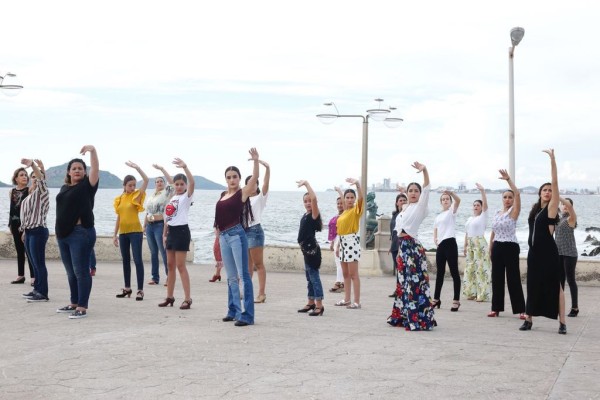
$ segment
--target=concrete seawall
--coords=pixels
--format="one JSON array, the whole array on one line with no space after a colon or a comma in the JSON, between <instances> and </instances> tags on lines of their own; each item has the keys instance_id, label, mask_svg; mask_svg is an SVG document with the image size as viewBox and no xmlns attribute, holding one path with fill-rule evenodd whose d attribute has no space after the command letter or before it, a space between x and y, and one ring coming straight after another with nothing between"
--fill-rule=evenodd
<instances>
[{"instance_id":1,"label":"concrete seawall","mask_svg":"<svg viewBox=\"0 0 600 400\"><path fill-rule=\"evenodd\" d=\"M360 265L360 273L364 276L370 276L391 275L393 270L391 255L387 253L389 246L389 234L384 227L389 225L388 220L379 220L380 229L375 238L376 250L368 250L362 253ZM303 256L298 246L281 246L267 245L264 252L264 260L267 270L287 272L304 272ZM586 284L600 286L600 260L580 257L577 264L576 274L577 281ZM120 250L112 244L112 237L104 236L98 236L95 249L98 262L121 262ZM0 258L16 258L16 254L11 233L1 232L0 237ZM328 246L323 246L321 272L335 274L336 268L333 253ZM56 260L60 259L58 248L55 236L51 234L47 246L46 255L48 260ZM434 274L436 270L434 263L435 253L427 252L430 274ZM520 257L520 265L522 280L525 281L527 268L525 257ZM147 244L143 244L143 257L146 262L150 262ZM466 261L463 256L459 256L459 269L462 275ZM193 246L187 257L188 262L193 262L194 256ZM446 273L448 279L450 274Z\"/></svg>"}]
</instances>

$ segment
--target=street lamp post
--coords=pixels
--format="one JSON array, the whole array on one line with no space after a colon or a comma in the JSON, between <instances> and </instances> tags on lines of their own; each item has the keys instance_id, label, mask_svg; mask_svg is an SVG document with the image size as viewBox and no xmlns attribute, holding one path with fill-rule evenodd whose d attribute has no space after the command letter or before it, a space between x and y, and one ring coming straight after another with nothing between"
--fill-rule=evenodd
<instances>
[{"instance_id":1,"label":"street lamp post","mask_svg":"<svg viewBox=\"0 0 600 400\"><path fill-rule=\"evenodd\" d=\"M515 48L521 41L524 35L524 29L520 27L511 28L510 34L512 45L509 49L509 173L514 182L516 182L515 171L515 135L514 112L514 86L513 63L514 52Z\"/></svg>"},{"instance_id":2,"label":"street lamp post","mask_svg":"<svg viewBox=\"0 0 600 400\"><path fill-rule=\"evenodd\" d=\"M360 184L366 195L368 191L367 183L368 163L368 131L370 118L376 121L383 121L386 126L390 128L398 127L404 119L387 116L396 108L382 109L381 106L382 99L378 98L374 100L379 103L379 108L368 110L366 115L344 115L340 114L334 102L323 104L326 106L332 106L336 109L336 114L318 114L317 117L323 124L331 124L338 118L358 118L362 119L362 145L361 168L361 173ZM366 221L367 213L363 212L360 224L360 244L362 250L366 249Z\"/></svg>"},{"instance_id":3,"label":"street lamp post","mask_svg":"<svg viewBox=\"0 0 600 400\"><path fill-rule=\"evenodd\" d=\"M21 89L23 89L23 86L19 85L9 84L11 85L4 84L4 79L8 77L12 78L16 77L16 74L8 72L4 75L0 75L0 91L6 95L9 96L15 96L20 93Z\"/></svg>"}]
</instances>

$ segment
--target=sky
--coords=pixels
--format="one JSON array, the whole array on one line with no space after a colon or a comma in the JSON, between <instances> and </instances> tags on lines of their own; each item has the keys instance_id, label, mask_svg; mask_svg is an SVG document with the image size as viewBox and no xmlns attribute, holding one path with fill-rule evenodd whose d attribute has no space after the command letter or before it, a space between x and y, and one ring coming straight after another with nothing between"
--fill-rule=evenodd
<instances>
[{"instance_id":1,"label":"sky","mask_svg":"<svg viewBox=\"0 0 600 400\"><path fill-rule=\"evenodd\" d=\"M257 147L260 157L271 164L271 190L295 190L297 180L307 179L317 191L343 184L345 178L361 176L362 122L357 118L339 118L331 125L320 124L315 114L336 112L322 104L333 101L341 114L366 115L366 110L379 107L374 98L383 98L382 107L396 107L391 116L405 119L395 130L370 119L368 185L387 179L402 183L422 179L410 165L416 160L428 166L433 187L482 184L492 189L504 187L497 170L508 167L508 53L511 27L522 26L526 35L515 50L514 67L517 186L538 186L550 179L550 162L543 149L555 148L560 189L600 187L598 155L600 116L600 3L593 1L452 1L407 2L395 1L241 1L219 2L189 1L165 2L151 1L55 2L22 0L3 5L0 29L0 76L10 71L18 76L4 81L25 86L17 97L0 96L0 180L8 184L22 157L42 159L47 167L59 165L77 156L83 144L96 145L101 168L122 177L134 171L124 165L128 159L137 163L151 176L157 175L151 164L161 164L174 173L170 162L175 156L185 160L193 173L223 184L225 167L236 164L246 176L252 172L247 149Z\"/></svg>"}]
</instances>

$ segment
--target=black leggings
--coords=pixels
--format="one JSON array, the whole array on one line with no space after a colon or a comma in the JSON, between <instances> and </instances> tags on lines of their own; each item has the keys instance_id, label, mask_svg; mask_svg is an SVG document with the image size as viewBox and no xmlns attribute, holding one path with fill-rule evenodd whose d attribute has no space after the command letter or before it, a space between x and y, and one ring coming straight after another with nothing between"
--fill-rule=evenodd
<instances>
[{"instance_id":1,"label":"black leggings","mask_svg":"<svg viewBox=\"0 0 600 400\"><path fill-rule=\"evenodd\" d=\"M23 242L21 238L22 233L18 230L20 225L15 226L11 225L10 229L12 233L17 255L18 269L18 276L25 276L25 268L24 270L26 256L25 247ZM31 263L27 257L30 275L31 278L34 278L34 274L33 269Z\"/></svg>"},{"instance_id":2,"label":"black leggings","mask_svg":"<svg viewBox=\"0 0 600 400\"><path fill-rule=\"evenodd\" d=\"M504 311L505 285L505 274L512 307L513 314L521 313L525 313L525 303L520 273L519 257L520 251L520 247L518 243L510 242L500 242L494 241L492 247L491 261L492 267L492 311L499 312Z\"/></svg>"},{"instance_id":3,"label":"black leggings","mask_svg":"<svg viewBox=\"0 0 600 400\"><path fill-rule=\"evenodd\" d=\"M572 304L572 308L578 309L578 289L575 278L575 270L578 257L566 256L561 255L559 258L561 267L560 272L561 284L564 290L565 282L566 277L570 290Z\"/></svg>"},{"instance_id":4,"label":"black leggings","mask_svg":"<svg viewBox=\"0 0 600 400\"><path fill-rule=\"evenodd\" d=\"M446 263L447 262L453 280L454 292L453 300L458 301L460 297L460 289L461 281L458 269L458 252L456 240L455 238L449 238L442 241L438 246L436 252L436 266L437 270L436 275L436 282L434 298L435 300L439 300L444 279Z\"/></svg>"}]
</instances>

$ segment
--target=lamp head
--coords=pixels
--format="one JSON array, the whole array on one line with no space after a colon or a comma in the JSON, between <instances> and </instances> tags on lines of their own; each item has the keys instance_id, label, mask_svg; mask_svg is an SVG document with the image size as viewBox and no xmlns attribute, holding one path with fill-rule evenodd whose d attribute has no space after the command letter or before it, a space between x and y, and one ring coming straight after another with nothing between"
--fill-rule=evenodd
<instances>
[{"instance_id":1,"label":"lamp head","mask_svg":"<svg viewBox=\"0 0 600 400\"><path fill-rule=\"evenodd\" d=\"M518 45L524 36L524 28L520 27L515 27L511 29L510 34L512 45L514 47Z\"/></svg>"}]
</instances>

